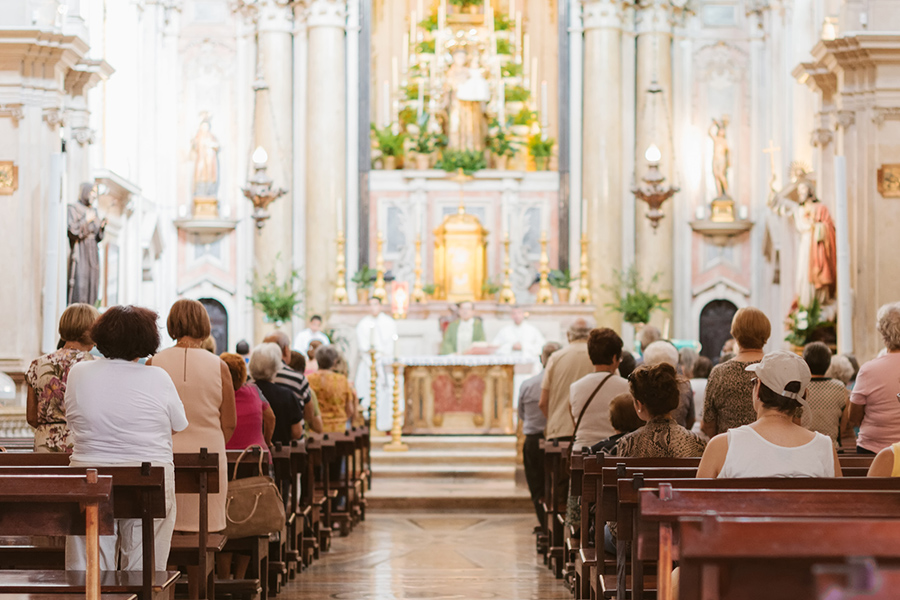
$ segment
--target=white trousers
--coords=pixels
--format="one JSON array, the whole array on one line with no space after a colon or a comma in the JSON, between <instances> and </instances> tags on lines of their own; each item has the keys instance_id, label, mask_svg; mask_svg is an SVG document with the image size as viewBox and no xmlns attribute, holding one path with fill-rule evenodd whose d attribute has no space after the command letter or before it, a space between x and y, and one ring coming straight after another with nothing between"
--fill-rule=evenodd
<instances>
[{"instance_id":1,"label":"white trousers","mask_svg":"<svg viewBox=\"0 0 900 600\"><path fill-rule=\"evenodd\" d=\"M142 571L142 524L140 519L115 519L115 535L99 537L100 570ZM165 493L166 515L165 519L154 519L155 571L162 571L166 569L176 517L174 469L172 465L152 464L165 467ZM66 570L86 571L86 540L84 536L68 536L66 542ZM71 466L89 467L94 466L140 466L140 463L117 464L113 465L83 464L72 461Z\"/></svg>"}]
</instances>

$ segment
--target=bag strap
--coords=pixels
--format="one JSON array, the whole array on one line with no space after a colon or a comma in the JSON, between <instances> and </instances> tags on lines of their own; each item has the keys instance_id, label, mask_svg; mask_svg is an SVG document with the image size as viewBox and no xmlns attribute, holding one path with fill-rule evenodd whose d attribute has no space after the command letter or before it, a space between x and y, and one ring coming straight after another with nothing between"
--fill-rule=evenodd
<instances>
[{"instance_id":1,"label":"bag strap","mask_svg":"<svg viewBox=\"0 0 900 600\"><path fill-rule=\"evenodd\" d=\"M259 452L259 460L258 469L259 475L263 475L262 465L263 459L263 454L261 446L257 445L251 445L244 449L239 456L235 463L233 472L232 481L237 479L238 468L241 462L249 450L250 451L255 450Z\"/></svg>"},{"instance_id":2,"label":"bag strap","mask_svg":"<svg viewBox=\"0 0 900 600\"><path fill-rule=\"evenodd\" d=\"M609 373L594 390L588 398L580 413L576 422L572 437L572 442L569 448L569 456L571 456L574 446L576 435L581 422L588 408L600 390L606 383L612 377L613 373Z\"/></svg>"}]
</instances>

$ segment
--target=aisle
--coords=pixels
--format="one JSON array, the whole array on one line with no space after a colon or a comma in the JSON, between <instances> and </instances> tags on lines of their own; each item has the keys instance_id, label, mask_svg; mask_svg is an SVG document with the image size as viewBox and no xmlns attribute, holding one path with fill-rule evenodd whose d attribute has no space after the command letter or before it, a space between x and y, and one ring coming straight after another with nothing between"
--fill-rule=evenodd
<instances>
[{"instance_id":1,"label":"aisle","mask_svg":"<svg viewBox=\"0 0 900 600\"><path fill-rule=\"evenodd\" d=\"M421 512L374 512L347 538L335 538L331 551L287 587L278 597L283 600L316 599L439 600L448 599L473 600L492 599L503 600L534 599L547 600L572 598L561 581L555 579L536 554L532 529L536 522L532 514L484 514Z\"/></svg>"}]
</instances>

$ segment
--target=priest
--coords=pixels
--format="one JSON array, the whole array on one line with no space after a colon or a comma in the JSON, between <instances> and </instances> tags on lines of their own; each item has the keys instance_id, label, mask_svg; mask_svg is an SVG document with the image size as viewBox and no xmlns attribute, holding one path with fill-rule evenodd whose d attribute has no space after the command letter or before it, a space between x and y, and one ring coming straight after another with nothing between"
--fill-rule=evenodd
<instances>
[{"instance_id":1,"label":"priest","mask_svg":"<svg viewBox=\"0 0 900 600\"><path fill-rule=\"evenodd\" d=\"M465 301L458 304L458 319L450 323L446 329L440 349L440 355L455 354L466 354L474 343L486 341L483 325L480 318L474 318L474 306L472 302Z\"/></svg>"},{"instance_id":2,"label":"priest","mask_svg":"<svg viewBox=\"0 0 900 600\"><path fill-rule=\"evenodd\" d=\"M355 381L356 391L364 406L368 407L371 402L371 358L370 347L375 349L375 355L377 378L376 394L377 402L376 407L377 429L381 431L390 431L392 424L392 395L393 377L389 370L384 368L382 361L392 355L397 334L396 321L383 311L380 298L369 297L369 313L356 325L356 333L359 358Z\"/></svg>"},{"instance_id":3,"label":"priest","mask_svg":"<svg viewBox=\"0 0 900 600\"><path fill-rule=\"evenodd\" d=\"M506 354L519 353L536 359L540 356L546 339L537 328L530 324L525 322L525 312L523 308L517 305L512 307L511 316L513 323L503 327L493 340L493 345L497 347L497 354Z\"/></svg>"}]
</instances>

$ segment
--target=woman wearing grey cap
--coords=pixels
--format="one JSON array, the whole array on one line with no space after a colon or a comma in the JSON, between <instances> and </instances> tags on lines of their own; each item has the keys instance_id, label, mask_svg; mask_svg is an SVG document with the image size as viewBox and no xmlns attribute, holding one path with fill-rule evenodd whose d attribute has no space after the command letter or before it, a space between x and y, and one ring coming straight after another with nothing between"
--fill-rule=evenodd
<instances>
[{"instance_id":1,"label":"woman wearing grey cap","mask_svg":"<svg viewBox=\"0 0 900 600\"><path fill-rule=\"evenodd\" d=\"M796 422L795 413L806 401L806 390L811 378L810 371L805 361L797 355L787 352L776 352L766 355L760 363L750 365L745 369L753 374L753 403L758 419L753 423L730 430L713 438L707 446L697 473L697 478L780 477L838 477L842 475L837 455L830 438L820 433L807 430Z\"/></svg>"}]
</instances>

